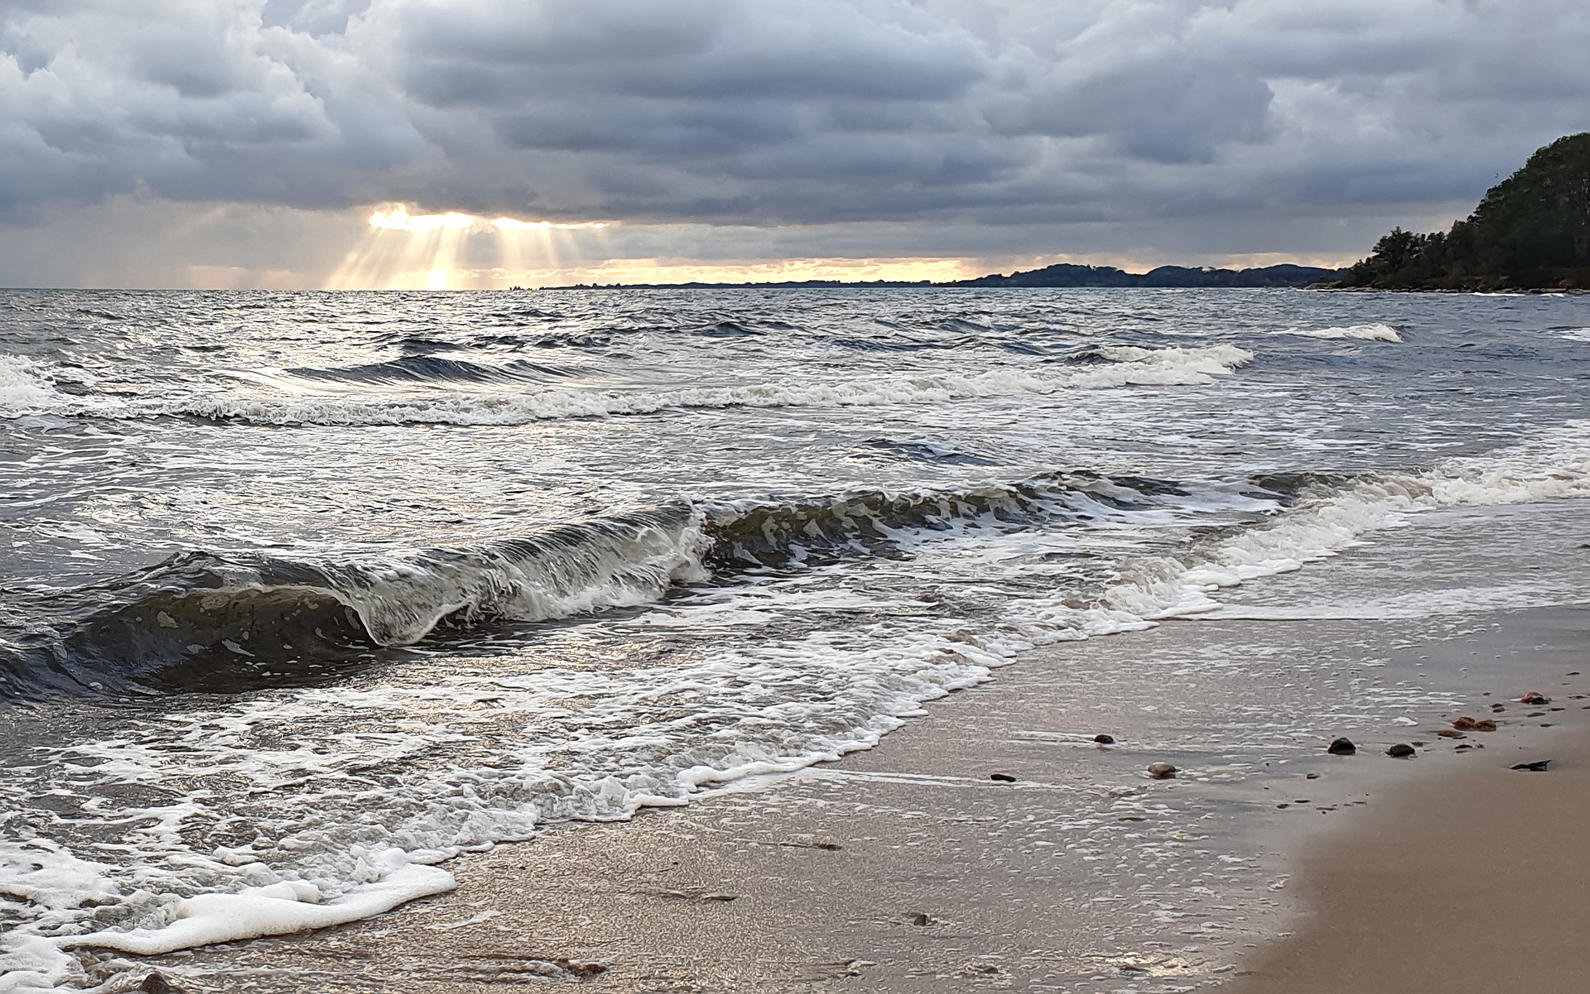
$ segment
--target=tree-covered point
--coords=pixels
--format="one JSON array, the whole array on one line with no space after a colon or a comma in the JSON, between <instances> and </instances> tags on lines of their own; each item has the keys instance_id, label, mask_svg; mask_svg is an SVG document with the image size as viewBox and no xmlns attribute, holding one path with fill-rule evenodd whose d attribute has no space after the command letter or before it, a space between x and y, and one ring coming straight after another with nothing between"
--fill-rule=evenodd
<instances>
[{"instance_id":1,"label":"tree-covered point","mask_svg":"<svg viewBox=\"0 0 1590 994\"><path fill-rule=\"evenodd\" d=\"M1590 132L1564 137L1536 151L1522 169L1489 190L1468 219L1456 222L1449 232L1421 234L1395 229L1377 242L1372 255L1352 267L1332 286L1389 289L1515 290L1555 288L1590 289L1590 136Z\"/></svg>"}]
</instances>

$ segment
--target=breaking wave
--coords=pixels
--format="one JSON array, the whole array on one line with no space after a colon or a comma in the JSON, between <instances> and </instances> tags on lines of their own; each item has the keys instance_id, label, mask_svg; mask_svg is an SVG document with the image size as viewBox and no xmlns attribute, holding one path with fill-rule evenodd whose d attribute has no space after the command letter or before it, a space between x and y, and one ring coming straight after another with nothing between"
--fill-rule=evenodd
<instances>
[{"instance_id":1,"label":"breaking wave","mask_svg":"<svg viewBox=\"0 0 1590 994\"><path fill-rule=\"evenodd\" d=\"M570 371L558 367L522 360L516 360L499 366L422 354L406 356L390 361L327 369L301 367L285 370L290 375L307 379L353 383L505 383L534 381L570 375Z\"/></svg>"},{"instance_id":2,"label":"breaking wave","mask_svg":"<svg viewBox=\"0 0 1590 994\"><path fill-rule=\"evenodd\" d=\"M439 628L464 629L491 622L531 623L656 602L676 586L749 571L801 568L856 557L898 554L913 541L958 527L1015 529L1171 505L1187 493L1168 481L1073 472L949 492L905 493L862 491L828 498L669 505L655 510L552 527L532 535L471 547L433 549L353 561L311 562L278 557L188 552L126 577L53 595L42 610L60 620L39 628L33 645L11 658L0 649L0 681L13 696L130 684L165 691L235 692L292 679L322 678L368 659L372 651L415 644Z\"/></svg>"}]
</instances>

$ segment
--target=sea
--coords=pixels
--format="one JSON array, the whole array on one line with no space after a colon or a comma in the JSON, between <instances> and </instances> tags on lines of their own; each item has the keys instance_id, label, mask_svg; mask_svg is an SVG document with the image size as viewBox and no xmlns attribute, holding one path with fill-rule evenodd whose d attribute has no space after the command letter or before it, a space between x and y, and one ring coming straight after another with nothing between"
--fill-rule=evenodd
<instances>
[{"instance_id":1,"label":"sea","mask_svg":"<svg viewBox=\"0 0 1590 994\"><path fill-rule=\"evenodd\" d=\"M1127 633L1219 609L1224 593L1286 577L1325 603L1349 596L1313 565L1443 510L1538 506L1590 497L1590 299L1581 296L1338 293L1300 290L742 288L644 291L358 292L0 291L0 961L0 991L121 990L140 956L363 919L453 887L452 858L572 821L617 821L744 777L783 774L869 746L947 693L991 679L1035 648ZM1278 721L1249 706L1222 733L1259 744L1324 735L1323 720L1302 710ZM1520 603L1586 599L1590 580L1568 564L1511 595ZM1126 657L1117 681L1143 680Z\"/></svg>"}]
</instances>

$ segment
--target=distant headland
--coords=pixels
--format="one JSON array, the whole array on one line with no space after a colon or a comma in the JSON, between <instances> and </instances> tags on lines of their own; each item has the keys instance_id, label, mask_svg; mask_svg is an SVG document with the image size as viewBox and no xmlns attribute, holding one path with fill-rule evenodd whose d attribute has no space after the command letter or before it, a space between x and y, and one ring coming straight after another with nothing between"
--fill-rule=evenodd
<instances>
[{"instance_id":1,"label":"distant headland","mask_svg":"<svg viewBox=\"0 0 1590 994\"><path fill-rule=\"evenodd\" d=\"M1324 287L1344 289L1485 291L1590 290L1590 131L1565 137L1537 150L1517 172L1488 191L1467 219L1456 222L1449 231L1420 234L1396 228L1376 242L1372 255L1346 270L1338 279L1321 282Z\"/></svg>"},{"instance_id":2,"label":"distant headland","mask_svg":"<svg viewBox=\"0 0 1590 994\"><path fill-rule=\"evenodd\" d=\"M666 284L576 284L542 289L566 290L575 289L629 290L648 289L821 288L958 287L1070 287L1183 288L1206 287L1302 287L1342 277L1347 271L1288 264L1238 270L1173 266L1161 266L1144 273L1130 273L1114 267L1061 263L1033 270L991 275L955 281L857 281L819 280L737 283L694 282Z\"/></svg>"}]
</instances>

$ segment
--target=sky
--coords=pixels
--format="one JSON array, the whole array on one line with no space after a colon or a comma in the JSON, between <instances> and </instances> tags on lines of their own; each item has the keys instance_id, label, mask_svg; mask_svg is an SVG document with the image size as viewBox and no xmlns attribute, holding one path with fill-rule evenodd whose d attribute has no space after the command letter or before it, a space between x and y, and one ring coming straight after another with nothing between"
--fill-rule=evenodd
<instances>
[{"instance_id":1,"label":"sky","mask_svg":"<svg viewBox=\"0 0 1590 994\"><path fill-rule=\"evenodd\" d=\"M764 0L0 0L0 285L279 288L464 288L587 282L835 278L945 279L1067 261L1124 266L1353 262L1392 226L1445 228L1543 143L1590 127L1590 3L1570 0Z\"/></svg>"}]
</instances>

